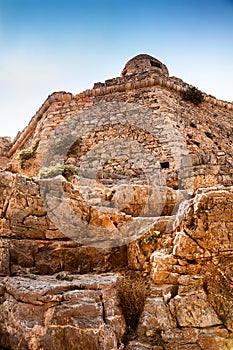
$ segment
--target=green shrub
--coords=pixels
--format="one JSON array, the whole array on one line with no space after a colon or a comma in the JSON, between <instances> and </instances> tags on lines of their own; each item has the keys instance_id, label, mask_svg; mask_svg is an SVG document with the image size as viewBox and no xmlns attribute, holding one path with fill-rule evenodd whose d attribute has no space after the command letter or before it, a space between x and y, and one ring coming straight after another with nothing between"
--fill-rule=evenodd
<instances>
[{"instance_id":1,"label":"green shrub","mask_svg":"<svg viewBox=\"0 0 233 350\"><path fill-rule=\"evenodd\" d=\"M62 273L61 273L57 275L56 278L58 280L64 281L62 280L69 281L73 281L73 276L70 276L66 274Z\"/></svg>"},{"instance_id":2,"label":"green shrub","mask_svg":"<svg viewBox=\"0 0 233 350\"><path fill-rule=\"evenodd\" d=\"M201 91L195 87L188 87L184 93L183 94L182 98L186 101L190 101L194 103L196 105L198 105L204 101L204 97Z\"/></svg>"},{"instance_id":3,"label":"green shrub","mask_svg":"<svg viewBox=\"0 0 233 350\"><path fill-rule=\"evenodd\" d=\"M25 167L25 162L30 159L35 157L36 153L40 140L35 140L37 141L33 142L32 147L29 149L24 149L18 152L17 157L16 155L16 160L17 160L19 164L21 169L24 169Z\"/></svg>"},{"instance_id":4,"label":"green shrub","mask_svg":"<svg viewBox=\"0 0 233 350\"><path fill-rule=\"evenodd\" d=\"M56 177L56 176L61 175L65 177L67 180L70 176L78 174L77 173L77 171L73 166L64 164L59 164L59 163L57 164L49 167L45 167L41 169L38 176L40 179L44 179Z\"/></svg>"},{"instance_id":5,"label":"green shrub","mask_svg":"<svg viewBox=\"0 0 233 350\"><path fill-rule=\"evenodd\" d=\"M157 242L160 235L160 232L155 230L156 231L153 231L148 234L143 238L141 239L140 243L141 245L148 244L156 243Z\"/></svg>"}]
</instances>

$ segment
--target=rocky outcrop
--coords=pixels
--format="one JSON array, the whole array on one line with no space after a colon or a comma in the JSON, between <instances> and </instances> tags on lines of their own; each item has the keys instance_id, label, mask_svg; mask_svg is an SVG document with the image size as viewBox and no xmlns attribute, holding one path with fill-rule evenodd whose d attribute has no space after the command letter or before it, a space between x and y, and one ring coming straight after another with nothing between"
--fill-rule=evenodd
<instances>
[{"instance_id":1,"label":"rocky outcrop","mask_svg":"<svg viewBox=\"0 0 233 350\"><path fill-rule=\"evenodd\" d=\"M30 349L78 349L82 350L93 349L99 350L110 349L114 350L119 349L119 345L125 330L125 322L118 305L115 286L117 277L113 274L97 275L91 275L73 276L72 281L60 280L50 276L42 277L29 275L25 277L7 277L1 280L1 288L0 341L1 347L15 350Z\"/></svg>"},{"instance_id":2,"label":"rocky outcrop","mask_svg":"<svg viewBox=\"0 0 233 350\"><path fill-rule=\"evenodd\" d=\"M160 216L152 220L153 225L125 245L113 248L102 248L86 246L55 228L43 204L38 181L7 172L1 172L1 257L0 261L1 273L1 347L11 349L52 349L93 349L147 349L210 349L229 350L233 345L232 331L233 327L232 263L233 223L232 207L233 203L233 188L215 188L199 190L195 197L186 201L185 209L177 212L170 216ZM129 334L129 325L124 323L129 311L119 297L116 280L131 270L141 274L149 282L147 295L136 328ZM73 204L84 197L73 197L72 184L64 179L62 181L67 194ZM105 214L105 219L100 221L95 215L96 225L108 227L109 217ZM77 190L85 194L87 190L74 181ZM149 235L154 229L159 233L158 238ZM99 185L101 195L103 195L103 185ZM130 294L133 290L129 288L126 292ZM84 204L82 213L86 213ZM108 271L116 271L109 275ZM132 286L137 289L137 283Z\"/></svg>"},{"instance_id":3,"label":"rocky outcrop","mask_svg":"<svg viewBox=\"0 0 233 350\"><path fill-rule=\"evenodd\" d=\"M232 330L233 313L232 274L233 217L232 213L233 195L232 189L210 189L202 191L191 201L184 215L181 220L180 225L172 235L172 244L168 239L169 244L164 243L165 238L159 238L158 247L150 256L150 271L152 282L149 296L145 304L144 310L141 316L138 328L138 336L145 341L152 340L154 336L160 334L159 340L164 342L162 346L166 349L231 349L233 345Z\"/></svg>"},{"instance_id":4,"label":"rocky outcrop","mask_svg":"<svg viewBox=\"0 0 233 350\"><path fill-rule=\"evenodd\" d=\"M0 275L17 275L21 273L51 274L65 270L74 273L105 272L126 266L127 262L127 254L126 249L123 245L115 248L98 249L88 246L82 246L77 239L71 240L72 234L65 229L68 229L69 223L64 222L68 227L62 227L63 231L59 230L50 219L51 215L47 215L46 208L40 194L40 187L38 182L20 175L12 174L8 172L2 172L0 175L0 186L2 195L0 204L1 216L1 228ZM84 217L88 209L86 205L81 203L81 197L76 196L71 200L71 204L76 204ZM91 220L101 221L98 214L87 212ZM71 196L74 195L71 184L63 179L63 181L67 186L67 190ZM105 215L104 220L105 225L109 225L114 218L110 219L111 215ZM77 231L76 227L72 228Z\"/></svg>"}]
</instances>

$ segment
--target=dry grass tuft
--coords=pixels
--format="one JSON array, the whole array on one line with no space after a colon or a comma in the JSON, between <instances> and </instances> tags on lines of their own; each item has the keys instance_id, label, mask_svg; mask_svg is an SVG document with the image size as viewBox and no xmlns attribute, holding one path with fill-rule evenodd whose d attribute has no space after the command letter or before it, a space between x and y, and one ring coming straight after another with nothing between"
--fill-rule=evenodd
<instances>
[{"instance_id":1,"label":"dry grass tuft","mask_svg":"<svg viewBox=\"0 0 233 350\"><path fill-rule=\"evenodd\" d=\"M127 342L132 338L136 331L140 316L143 310L148 292L148 282L143 277L140 272L130 271L121 276L118 280L117 286L117 290L121 308L126 321L127 329L126 333L124 337L123 342Z\"/></svg>"}]
</instances>

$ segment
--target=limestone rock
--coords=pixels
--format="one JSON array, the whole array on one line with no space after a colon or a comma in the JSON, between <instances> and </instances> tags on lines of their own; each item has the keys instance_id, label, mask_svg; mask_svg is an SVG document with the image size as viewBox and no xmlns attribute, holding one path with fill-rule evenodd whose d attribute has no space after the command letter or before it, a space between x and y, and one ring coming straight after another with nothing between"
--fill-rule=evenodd
<instances>
[{"instance_id":1,"label":"limestone rock","mask_svg":"<svg viewBox=\"0 0 233 350\"><path fill-rule=\"evenodd\" d=\"M186 327L207 328L223 324L214 310L210 305L207 300L206 294L202 291L198 291L195 295L187 295L183 297L177 296L172 300L169 304L173 314L176 316L178 323L180 327Z\"/></svg>"},{"instance_id":2,"label":"limestone rock","mask_svg":"<svg viewBox=\"0 0 233 350\"><path fill-rule=\"evenodd\" d=\"M16 350L33 349L77 349L81 350L96 349L119 349L121 339L125 329L125 322L118 305L115 286L117 276L113 274L107 274L96 276L92 275L74 276L72 281L58 280L53 276L48 276L38 277L34 276L9 278L1 279L1 282L5 289L0 291L2 296L0 317L1 329L0 346L11 348Z\"/></svg>"},{"instance_id":3,"label":"limestone rock","mask_svg":"<svg viewBox=\"0 0 233 350\"><path fill-rule=\"evenodd\" d=\"M163 350L163 347L159 346L152 346L144 343L144 344L141 342L135 341L131 341L125 348L125 350Z\"/></svg>"}]
</instances>

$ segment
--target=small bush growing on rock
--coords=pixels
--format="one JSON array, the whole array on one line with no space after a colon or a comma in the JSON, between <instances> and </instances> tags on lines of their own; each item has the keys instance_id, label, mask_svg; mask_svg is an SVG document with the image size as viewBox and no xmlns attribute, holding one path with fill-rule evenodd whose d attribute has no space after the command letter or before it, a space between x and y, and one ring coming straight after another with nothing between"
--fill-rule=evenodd
<instances>
[{"instance_id":1,"label":"small bush growing on rock","mask_svg":"<svg viewBox=\"0 0 233 350\"><path fill-rule=\"evenodd\" d=\"M143 309L147 295L148 287L147 283L140 273L133 272L129 272L118 279L117 288L118 295L123 314L126 322L127 328L126 332L124 336L123 342L126 343L132 338L135 333L138 324L139 318Z\"/></svg>"},{"instance_id":2,"label":"small bush growing on rock","mask_svg":"<svg viewBox=\"0 0 233 350\"><path fill-rule=\"evenodd\" d=\"M73 276L70 276L66 274L61 273L57 275L56 278L58 280L64 281L62 280L69 281L73 281Z\"/></svg>"},{"instance_id":3,"label":"small bush growing on rock","mask_svg":"<svg viewBox=\"0 0 233 350\"><path fill-rule=\"evenodd\" d=\"M148 244L156 243L157 242L160 235L160 231L157 231L155 230L151 232L145 236L145 237L141 239L140 243L141 245Z\"/></svg>"},{"instance_id":4,"label":"small bush growing on rock","mask_svg":"<svg viewBox=\"0 0 233 350\"><path fill-rule=\"evenodd\" d=\"M61 175L65 177L67 180L70 176L78 174L77 173L77 171L73 166L64 164L59 164L59 163L54 166L46 167L42 168L38 176L40 179L44 179L56 177L56 176Z\"/></svg>"},{"instance_id":5,"label":"small bush growing on rock","mask_svg":"<svg viewBox=\"0 0 233 350\"><path fill-rule=\"evenodd\" d=\"M152 342L152 346L163 346L164 344L164 342L161 334L161 330L156 330L153 336Z\"/></svg>"},{"instance_id":6,"label":"small bush growing on rock","mask_svg":"<svg viewBox=\"0 0 233 350\"><path fill-rule=\"evenodd\" d=\"M183 94L182 98L186 101L190 101L192 102L196 105L198 105L204 101L204 97L201 91L195 87L188 87L186 91Z\"/></svg>"},{"instance_id":7,"label":"small bush growing on rock","mask_svg":"<svg viewBox=\"0 0 233 350\"><path fill-rule=\"evenodd\" d=\"M16 160L17 160L19 164L21 169L24 169L25 167L25 162L30 159L35 157L36 153L40 140L36 140L32 145L33 146L29 149L24 149L18 152L17 157L16 155Z\"/></svg>"}]
</instances>

